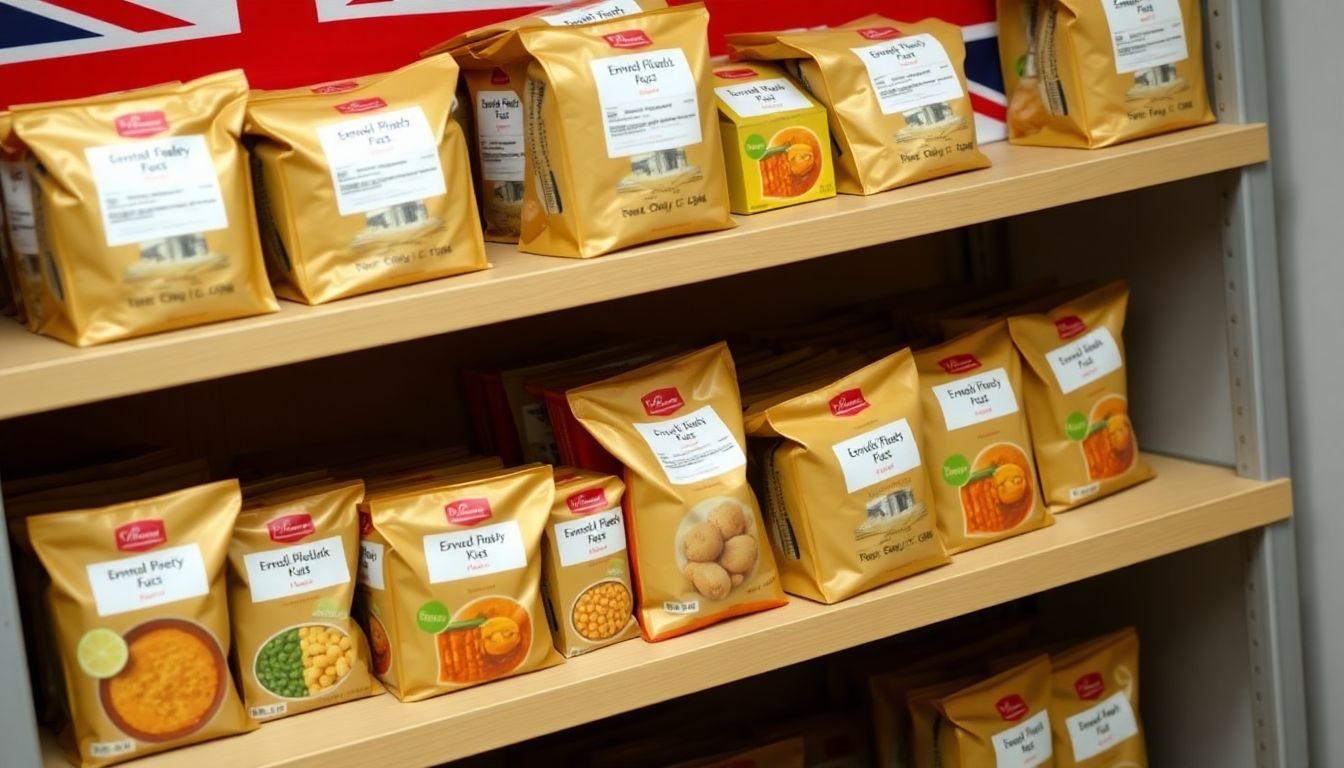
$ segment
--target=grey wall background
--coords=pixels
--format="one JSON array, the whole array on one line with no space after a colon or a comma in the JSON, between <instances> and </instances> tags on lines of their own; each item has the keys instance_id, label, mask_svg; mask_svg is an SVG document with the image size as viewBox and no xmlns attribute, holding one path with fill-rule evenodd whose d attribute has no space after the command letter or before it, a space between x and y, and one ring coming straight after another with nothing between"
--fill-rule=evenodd
<instances>
[{"instance_id":1,"label":"grey wall background","mask_svg":"<svg viewBox=\"0 0 1344 768\"><path fill-rule=\"evenodd\" d=\"M1339 0L1265 0L1264 7L1271 110L1271 134L1286 331L1286 347L1296 519L1302 588L1305 658L1312 765L1344 767L1344 578L1344 497L1339 491L1344 474L1344 261L1344 152L1338 139L1344 123L1344 71L1339 57L1344 31L1344 3Z\"/></svg>"}]
</instances>

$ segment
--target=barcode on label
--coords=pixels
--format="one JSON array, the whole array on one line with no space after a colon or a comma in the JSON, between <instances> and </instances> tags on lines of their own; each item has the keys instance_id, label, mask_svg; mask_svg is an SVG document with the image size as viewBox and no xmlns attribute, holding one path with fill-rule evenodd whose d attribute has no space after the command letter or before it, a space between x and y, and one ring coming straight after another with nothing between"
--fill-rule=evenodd
<instances>
[{"instance_id":1,"label":"barcode on label","mask_svg":"<svg viewBox=\"0 0 1344 768\"><path fill-rule=\"evenodd\" d=\"M666 612L674 614L693 614L699 612L699 608L698 601L665 601L663 607Z\"/></svg>"}]
</instances>

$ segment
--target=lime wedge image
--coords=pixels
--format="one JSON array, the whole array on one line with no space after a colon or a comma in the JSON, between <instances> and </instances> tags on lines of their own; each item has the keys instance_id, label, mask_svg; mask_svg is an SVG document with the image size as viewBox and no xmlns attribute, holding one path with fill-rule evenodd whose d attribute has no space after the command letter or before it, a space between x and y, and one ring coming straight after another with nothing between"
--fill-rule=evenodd
<instances>
[{"instance_id":1,"label":"lime wedge image","mask_svg":"<svg viewBox=\"0 0 1344 768\"><path fill-rule=\"evenodd\" d=\"M87 674L98 679L107 679L115 676L123 669L129 658L128 646L119 634L107 628L96 628L84 633L77 646L77 657L80 668Z\"/></svg>"}]
</instances>

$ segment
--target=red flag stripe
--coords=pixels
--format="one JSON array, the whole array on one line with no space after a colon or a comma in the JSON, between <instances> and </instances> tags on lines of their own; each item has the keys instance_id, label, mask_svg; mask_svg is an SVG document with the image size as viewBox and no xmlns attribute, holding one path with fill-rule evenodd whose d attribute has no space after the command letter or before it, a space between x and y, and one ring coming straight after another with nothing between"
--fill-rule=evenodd
<instances>
[{"instance_id":1,"label":"red flag stripe","mask_svg":"<svg viewBox=\"0 0 1344 768\"><path fill-rule=\"evenodd\" d=\"M192 26L189 22L125 0L44 0L48 3L134 32L146 32Z\"/></svg>"}]
</instances>

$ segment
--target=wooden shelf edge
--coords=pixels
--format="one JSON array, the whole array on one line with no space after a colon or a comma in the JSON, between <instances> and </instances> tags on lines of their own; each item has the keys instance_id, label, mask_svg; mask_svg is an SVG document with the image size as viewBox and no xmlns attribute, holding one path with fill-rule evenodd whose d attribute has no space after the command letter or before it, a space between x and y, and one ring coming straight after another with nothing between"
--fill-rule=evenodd
<instances>
[{"instance_id":1,"label":"wooden shelf edge","mask_svg":"<svg viewBox=\"0 0 1344 768\"><path fill-rule=\"evenodd\" d=\"M652 645L635 639L543 671L458 692L424 702L404 704L387 695L267 724L255 733L153 756L134 763L139 768L176 766L232 768L244 754L249 765L279 767L320 762L327 768L381 764L432 764L460 758L790 665L1288 519L1291 514L1291 488L1286 480L1260 482L1237 477L1231 470L1177 459L1150 456L1158 479L1059 517L1055 526L959 555L951 564L829 607L796 598L783 608L730 621L688 636ZM46 765L66 766L60 753L47 738Z\"/></svg>"},{"instance_id":2,"label":"wooden shelf edge","mask_svg":"<svg viewBox=\"0 0 1344 768\"><path fill-rule=\"evenodd\" d=\"M846 196L740 219L734 230L666 241L587 261L548 258L518 253L509 246L490 245L493 270L391 290L314 308L284 302L278 313L85 349L30 335L11 322L0 325L0 420L18 416L325 357L807 260L848 250L885 243L1263 162L1268 158L1268 133L1264 124L1222 124L1203 127L1096 151L1016 147L1001 143L985 147L995 166L869 197Z\"/></svg>"}]
</instances>

